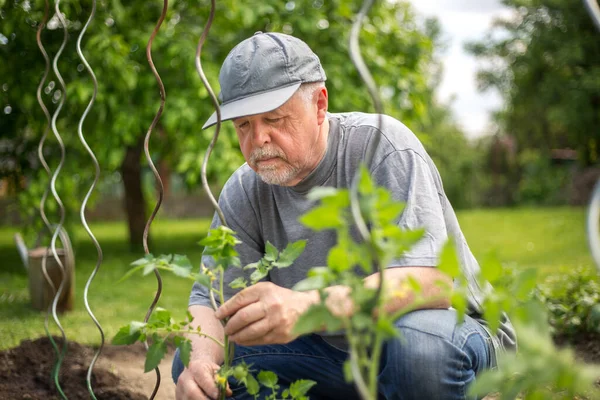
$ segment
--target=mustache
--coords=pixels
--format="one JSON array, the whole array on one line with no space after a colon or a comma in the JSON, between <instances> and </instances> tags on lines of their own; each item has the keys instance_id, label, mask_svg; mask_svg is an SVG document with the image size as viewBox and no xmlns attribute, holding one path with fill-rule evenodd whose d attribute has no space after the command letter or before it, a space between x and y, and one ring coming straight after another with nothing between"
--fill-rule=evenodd
<instances>
[{"instance_id":1,"label":"mustache","mask_svg":"<svg viewBox=\"0 0 600 400\"><path fill-rule=\"evenodd\" d=\"M287 160L284 153L280 150L273 147L263 147L254 150L250 155L249 160L251 164L255 165L259 161L271 158L278 157L284 160Z\"/></svg>"}]
</instances>

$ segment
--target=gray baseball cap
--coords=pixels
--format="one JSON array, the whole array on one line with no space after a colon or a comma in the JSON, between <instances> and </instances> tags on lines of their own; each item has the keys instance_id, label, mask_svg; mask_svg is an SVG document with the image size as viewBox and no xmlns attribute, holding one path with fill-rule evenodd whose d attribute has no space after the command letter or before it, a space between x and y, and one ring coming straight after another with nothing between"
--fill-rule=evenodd
<instances>
[{"instance_id":1,"label":"gray baseball cap","mask_svg":"<svg viewBox=\"0 0 600 400\"><path fill-rule=\"evenodd\" d=\"M302 83L326 81L326 76L318 57L303 41L292 36L280 33L266 33L258 32L251 37L238 44L227 56L221 68L219 79L221 90L219 97L221 103L221 119L225 121L248 115L258 114L271 111L279 107L289 100L298 89ZM217 119L216 112L207 120L202 129L215 125Z\"/></svg>"}]
</instances>

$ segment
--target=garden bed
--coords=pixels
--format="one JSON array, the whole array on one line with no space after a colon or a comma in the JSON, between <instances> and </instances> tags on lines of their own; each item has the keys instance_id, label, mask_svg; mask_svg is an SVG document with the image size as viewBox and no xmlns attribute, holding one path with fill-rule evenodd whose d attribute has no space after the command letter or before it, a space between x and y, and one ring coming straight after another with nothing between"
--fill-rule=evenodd
<instances>
[{"instance_id":1,"label":"garden bed","mask_svg":"<svg viewBox=\"0 0 600 400\"><path fill-rule=\"evenodd\" d=\"M0 352L0 399L16 399L47 400L60 398L51 379L51 372L55 362L55 353L48 338L44 337L36 340L23 340L19 346ZM139 343L131 346L118 346L106 345L94 369L92 386L98 400L143 400L148 398L152 392L156 379L155 372L143 374L145 351L142 345ZM59 380L66 396L71 400L91 399L86 384L87 369L96 350L91 347L69 341L67 354L62 366ZM171 379L170 369L171 353L160 365L162 383L156 400L171 400L175 398L175 387Z\"/></svg>"}]
</instances>

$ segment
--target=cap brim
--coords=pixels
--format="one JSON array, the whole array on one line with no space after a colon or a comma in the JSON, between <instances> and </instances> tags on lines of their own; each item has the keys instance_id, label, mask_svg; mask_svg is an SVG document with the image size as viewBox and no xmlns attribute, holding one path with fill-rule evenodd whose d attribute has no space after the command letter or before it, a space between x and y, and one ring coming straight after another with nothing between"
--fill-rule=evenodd
<instances>
[{"instance_id":1,"label":"cap brim","mask_svg":"<svg viewBox=\"0 0 600 400\"><path fill-rule=\"evenodd\" d=\"M225 121L245 116L269 112L279 107L289 100L301 85L301 81L290 86L266 92L264 92L225 104L220 107L221 115L221 121ZM215 111L201 129L205 129L217 123L217 114Z\"/></svg>"}]
</instances>

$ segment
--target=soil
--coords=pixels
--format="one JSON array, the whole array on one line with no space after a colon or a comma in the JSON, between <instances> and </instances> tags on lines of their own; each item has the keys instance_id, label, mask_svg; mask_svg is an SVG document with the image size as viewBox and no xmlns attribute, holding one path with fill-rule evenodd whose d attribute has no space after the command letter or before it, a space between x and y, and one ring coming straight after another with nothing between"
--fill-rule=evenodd
<instances>
[{"instance_id":1,"label":"soil","mask_svg":"<svg viewBox=\"0 0 600 400\"><path fill-rule=\"evenodd\" d=\"M49 339L45 337L35 340L25 340L17 347L0 352L0 399L5 400L13 399L48 400L60 399L51 375L56 356ZM156 381L155 372L143 373L145 350L141 343L129 346L121 346L105 345L100 357L95 365L92 377L92 387L97 400L147 400L153 392ZM96 351L94 348L73 342L68 342L67 353L59 375L59 382L67 399L91 399L86 382L87 370ZM161 384L155 400L175 400L175 386L172 381L170 372L173 351L170 351L160 364ZM55 338L57 345L62 349L62 340Z\"/></svg>"},{"instance_id":2,"label":"soil","mask_svg":"<svg viewBox=\"0 0 600 400\"><path fill-rule=\"evenodd\" d=\"M0 399L5 400L13 399L48 400L61 399L51 378L51 371L55 362L55 353L48 338L44 337L36 340L25 340L17 347L0 352ZM152 372L144 374L143 369L146 351L141 343L129 346L121 346L105 345L95 366L92 378L92 386L97 400L142 400L150 397L156 382L156 374ZM66 396L71 400L91 399L86 383L87 369L97 349L74 342L68 342L67 354L62 366L59 381ZM578 357L584 362L600 364L600 334L585 334L568 338L564 337L556 338L556 342L560 346L568 344L574 349ZM161 374L161 384L155 400L175 400L175 386L171 379L170 371L173 352L171 349L159 367ZM62 341L55 339L60 348Z\"/></svg>"}]
</instances>

